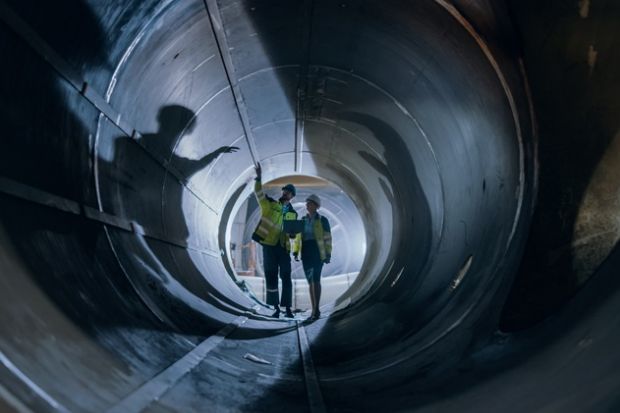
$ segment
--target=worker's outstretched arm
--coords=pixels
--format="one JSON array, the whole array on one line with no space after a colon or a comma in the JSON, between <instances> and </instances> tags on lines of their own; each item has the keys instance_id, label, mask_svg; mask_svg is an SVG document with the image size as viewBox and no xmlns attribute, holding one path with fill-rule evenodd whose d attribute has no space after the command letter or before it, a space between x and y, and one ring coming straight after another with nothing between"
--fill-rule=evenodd
<instances>
[{"instance_id":1,"label":"worker's outstretched arm","mask_svg":"<svg viewBox=\"0 0 620 413\"><path fill-rule=\"evenodd\" d=\"M269 211L270 207L268 199L267 199L262 187L262 170L259 162L255 167L256 173L254 192L256 197L262 213L265 213Z\"/></svg>"},{"instance_id":2,"label":"worker's outstretched arm","mask_svg":"<svg viewBox=\"0 0 620 413\"><path fill-rule=\"evenodd\" d=\"M223 146L197 160L184 158L173 154L172 165L177 168L189 178L196 173L206 167L222 154L227 153L234 153L238 151L240 147L232 146Z\"/></svg>"}]
</instances>

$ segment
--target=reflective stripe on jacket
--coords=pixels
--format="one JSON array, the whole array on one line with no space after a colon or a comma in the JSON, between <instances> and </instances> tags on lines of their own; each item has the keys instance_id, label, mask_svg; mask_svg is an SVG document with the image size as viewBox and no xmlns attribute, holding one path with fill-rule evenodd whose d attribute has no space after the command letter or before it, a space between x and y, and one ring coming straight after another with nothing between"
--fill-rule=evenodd
<instances>
[{"instance_id":1,"label":"reflective stripe on jacket","mask_svg":"<svg viewBox=\"0 0 620 413\"><path fill-rule=\"evenodd\" d=\"M282 232L283 224L283 220L297 220L297 214L291 206L284 215L283 210L284 206L278 201L266 196L263 190L262 185L260 180L256 180L254 192L261 210L261 217L257 227L252 235L252 239L264 245L273 246L279 243L290 252L290 240L288 235Z\"/></svg>"},{"instance_id":2,"label":"reflective stripe on jacket","mask_svg":"<svg viewBox=\"0 0 620 413\"><path fill-rule=\"evenodd\" d=\"M332 247L332 239L330 225L328 220L326 217L322 216L317 213L313 225L314 233L321 259L323 261L329 257L331 259ZM302 233L299 233L295 238L293 253L298 255L301 254L302 246ZM304 222L309 219L308 214L302 218Z\"/></svg>"}]
</instances>

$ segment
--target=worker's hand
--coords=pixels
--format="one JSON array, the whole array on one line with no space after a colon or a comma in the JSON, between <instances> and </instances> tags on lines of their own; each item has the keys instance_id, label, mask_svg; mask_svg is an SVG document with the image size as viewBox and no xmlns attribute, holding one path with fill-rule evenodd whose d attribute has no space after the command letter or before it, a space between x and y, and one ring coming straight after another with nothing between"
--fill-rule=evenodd
<instances>
[{"instance_id":1,"label":"worker's hand","mask_svg":"<svg viewBox=\"0 0 620 413\"><path fill-rule=\"evenodd\" d=\"M324 264L329 264L331 259L331 256L327 256L325 260L324 261L323 260Z\"/></svg>"},{"instance_id":2,"label":"worker's hand","mask_svg":"<svg viewBox=\"0 0 620 413\"><path fill-rule=\"evenodd\" d=\"M299 261L298 253L293 253L293 256L295 261Z\"/></svg>"},{"instance_id":3,"label":"worker's hand","mask_svg":"<svg viewBox=\"0 0 620 413\"><path fill-rule=\"evenodd\" d=\"M257 162L256 166L255 167L256 175L258 180L260 180L262 176L262 169L260 163Z\"/></svg>"},{"instance_id":4,"label":"worker's hand","mask_svg":"<svg viewBox=\"0 0 620 413\"><path fill-rule=\"evenodd\" d=\"M218 151L221 153L233 153L239 150L239 147L233 146L223 146L218 149Z\"/></svg>"}]
</instances>

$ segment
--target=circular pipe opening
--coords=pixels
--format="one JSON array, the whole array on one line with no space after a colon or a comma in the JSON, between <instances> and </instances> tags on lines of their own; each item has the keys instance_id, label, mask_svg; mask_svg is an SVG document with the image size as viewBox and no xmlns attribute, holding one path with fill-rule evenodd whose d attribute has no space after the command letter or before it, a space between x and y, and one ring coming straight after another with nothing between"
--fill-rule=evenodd
<instances>
[{"instance_id":1,"label":"circular pipe opening","mask_svg":"<svg viewBox=\"0 0 620 413\"><path fill-rule=\"evenodd\" d=\"M299 219L306 214L305 199L312 194L320 195L322 203L319 213L327 218L330 223L334 248L331 262L323 267L322 274L323 297L320 304L330 304L350 287L362 269L366 251L366 228L354 202L342 189L325 180L311 176L293 175L283 177L264 183L262 188L273 198L277 200L281 187L290 182L297 187L297 195L292 201L293 208L298 212ZM260 211L254 193L238 201L238 207L234 208L229 222L226 227L229 267L244 290L248 288L261 301L265 301L265 288L262 253L262 246L252 241L251 236L260 218ZM292 261L293 294L293 309L309 309L309 296L301 263Z\"/></svg>"}]
</instances>

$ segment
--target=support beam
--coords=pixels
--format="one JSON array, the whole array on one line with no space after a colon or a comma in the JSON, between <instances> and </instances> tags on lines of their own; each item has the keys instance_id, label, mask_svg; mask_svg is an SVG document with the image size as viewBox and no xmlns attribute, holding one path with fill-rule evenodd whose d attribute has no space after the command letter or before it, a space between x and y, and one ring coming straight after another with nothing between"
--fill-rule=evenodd
<instances>
[{"instance_id":1,"label":"support beam","mask_svg":"<svg viewBox=\"0 0 620 413\"><path fill-rule=\"evenodd\" d=\"M220 58L224 67L226 76L234 99L236 110L240 120L253 163L256 165L259 159L246 105L244 100L242 91L239 84L231 54L225 30L223 26L222 18L217 0L203 0L217 46Z\"/></svg>"}]
</instances>

